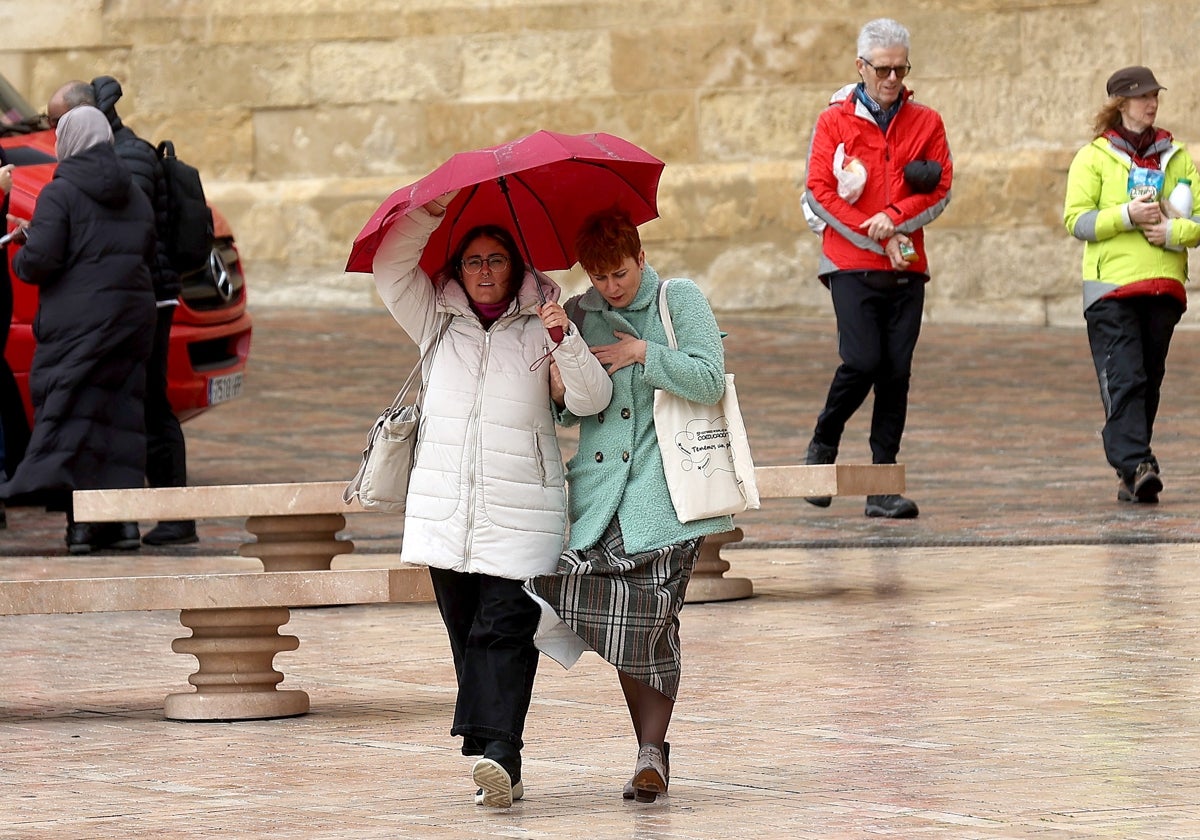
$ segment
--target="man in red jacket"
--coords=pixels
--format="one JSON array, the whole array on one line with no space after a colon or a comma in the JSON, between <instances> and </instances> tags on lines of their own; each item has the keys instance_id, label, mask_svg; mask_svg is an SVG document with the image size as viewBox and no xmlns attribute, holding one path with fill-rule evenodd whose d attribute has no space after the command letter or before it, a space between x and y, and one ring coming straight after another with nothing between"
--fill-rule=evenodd
<instances>
[{"instance_id":1,"label":"man in red jacket","mask_svg":"<svg viewBox=\"0 0 1200 840\"><path fill-rule=\"evenodd\" d=\"M896 21L884 18L867 22L858 35L856 66L861 82L831 104L817 119L807 163L805 203L822 222L822 254L818 275L830 291L837 321L841 364L836 371L806 454L806 464L834 464L846 423L874 389L874 405L869 439L873 464L895 464L906 419L912 357L919 334L928 272L923 226L939 216L948 204L953 168L943 122L935 110L915 102L902 81L910 72L908 30ZM866 516L912 519L919 514L916 503L898 494L867 496ZM823 508L832 502L828 497L810 497L808 501Z\"/></svg>"}]
</instances>

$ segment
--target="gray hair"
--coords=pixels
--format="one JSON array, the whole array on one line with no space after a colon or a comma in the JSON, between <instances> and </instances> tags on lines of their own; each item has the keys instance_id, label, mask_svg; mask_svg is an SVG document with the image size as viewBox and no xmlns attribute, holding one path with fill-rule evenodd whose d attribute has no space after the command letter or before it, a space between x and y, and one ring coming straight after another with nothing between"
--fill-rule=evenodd
<instances>
[{"instance_id":1,"label":"gray hair","mask_svg":"<svg viewBox=\"0 0 1200 840\"><path fill-rule=\"evenodd\" d=\"M76 80L68 83L62 91L62 99L68 110L72 109L81 105L96 105L96 101L94 89L90 83Z\"/></svg>"},{"instance_id":2,"label":"gray hair","mask_svg":"<svg viewBox=\"0 0 1200 840\"><path fill-rule=\"evenodd\" d=\"M910 37L909 32L901 23L889 18L880 18L868 22L861 29L858 37L857 46L858 56L862 58L869 58L875 50L896 47L902 47L907 51L910 47Z\"/></svg>"},{"instance_id":3,"label":"gray hair","mask_svg":"<svg viewBox=\"0 0 1200 840\"><path fill-rule=\"evenodd\" d=\"M108 120L101 111L91 105L80 105L67 112L59 121L56 131L57 138L56 153L59 160L65 159L102 143L113 143L113 134Z\"/></svg>"}]
</instances>

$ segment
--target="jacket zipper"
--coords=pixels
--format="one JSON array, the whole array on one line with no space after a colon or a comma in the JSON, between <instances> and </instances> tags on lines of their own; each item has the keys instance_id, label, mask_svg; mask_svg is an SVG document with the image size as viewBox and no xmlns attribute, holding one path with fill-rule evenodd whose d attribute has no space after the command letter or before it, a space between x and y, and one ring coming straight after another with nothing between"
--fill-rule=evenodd
<instances>
[{"instance_id":1,"label":"jacket zipper","mask_svg":"<svg viewBox=\"0 0 1200 840\"><path fill-rule=\"evenodd\" d=\"M481 357L480 374L469 426L475 435L470 448L471 455L467 466L468 486L468 507L464 548L464 559L470 564L476 513L476 467L481 446L481 438L479 432L479 424L484 389L483 384L486 379L486 371L490 354L491 329L485 331L484 347Z\"/></svg>"}]
</instances>

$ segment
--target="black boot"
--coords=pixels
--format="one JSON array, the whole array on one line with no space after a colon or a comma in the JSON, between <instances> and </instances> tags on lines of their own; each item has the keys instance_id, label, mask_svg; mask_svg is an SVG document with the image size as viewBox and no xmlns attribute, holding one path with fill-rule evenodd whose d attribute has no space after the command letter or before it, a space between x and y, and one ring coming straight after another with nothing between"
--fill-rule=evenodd
<instances>
[{"instance_id":1,"label":"black boot","mask_svg":"<svg viewBox=\"0 0 1200 840\"><path fill-rule=\"evenodd\" d=\"M838 450L838 446L830 446L820 443L814 438L810 443L806 452L805 465L823 465L835 463ZM818 507L829 507L833 498L829 496L815 496L813 497L805 497L806 501Z\"/></svg>"},{"instance_id":2,"label":"black boot","mask_svg":"<svg viewBox=\"0 0 1200 840\"><path fill-rule=\"evenodd\" d=\"M97 547L96 525L89 523L82 523L69 521L67 526L65 540L69 553L73 555L91 554Z\"/></svg>"},{"instance_id":3,"label":"black boot","mask_svg":"<svg viewBox=\"0 0 1200 840\"><path fill-rule=\"evenodd\" d=\"M92 523L94 547L98 549L107 548L118 550L127 551L139 549L141 545L139 529L136 522L120 522L116 523Z\"/></svg>"},{"instance_id":4,"label":"black boot","mask_svg":"<svg viewBox=\"0 0 1200 840\"><path fill-rule=\"evenodd\" d=\"M161 521L141 539L146 545L162 546L190 544L198 541L195 520Z\"/></svg>"},{"instance_id":5,"label":"black boot","mask_svg":"<svg viewBox=\"0 0 1200 840\"><path fill-rule=\"evenodd\" d=\"M879 495L868 495L865 506L865 516L870 517L876 517L900 519L916 518L919 514L919 509L915 502L899 494L883 494Z\"/></svg>"}]
</instances>

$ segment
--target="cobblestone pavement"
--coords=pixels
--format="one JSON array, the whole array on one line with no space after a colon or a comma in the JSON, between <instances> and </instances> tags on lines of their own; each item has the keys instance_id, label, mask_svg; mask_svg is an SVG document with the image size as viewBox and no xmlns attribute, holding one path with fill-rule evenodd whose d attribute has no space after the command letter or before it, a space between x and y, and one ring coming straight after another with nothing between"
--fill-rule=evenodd
<instances>
[{"instance_id":1,"label":"cobblestone pavement","mask_svg":"<svg viewBox=\"0 0 1200 840\"><path fill-rule=\"evenodd\" d=\"M674 725L672 795L646 807L618 797L636 752L612 670L590 654L570 673L544 662L526 737L526 800L505 813L472 805L468 762L448 736L454 680L441 624L432 605L357 606L293 612L301 649L276 658L286 682L311 693L314 711L303 718L235 724L187 724L162 719L163 696L184 689L195 661L170 652L170 640L186 632L169 612L0 617L0 838L156 837L471 838L916 838L1200 838L1199 586L1196 573L1200 332L1177 332L1155 442L1166 486L1159 506L1120 505L1098 438L1102 411L1082 330L927 325L917 352L908 430L901 455L921 518L895 523L864 518L861 498L839 498L827 510L778 499L738 518L747 540L725 556L755 584L756 598L688 606L683 615L685 679ZM193 484L343 479L354 473L367 425L390 398L416 354L384 312L260 310L245 397L186 424ZM800 463L837 357L832 324L783 316L729 315L720 318L758 464ZM61 516L18 508L0 537L0 578L243 569L256 565L233 554L246 535L235 521L203 522L200 544L163 551L67 558ZM375 566L396 559L401 525L386 515L357 514L345 530L359 548L345 563ZM847 430L841 460L867 461L867 404Z\"/></svg>"}]
</instances>

